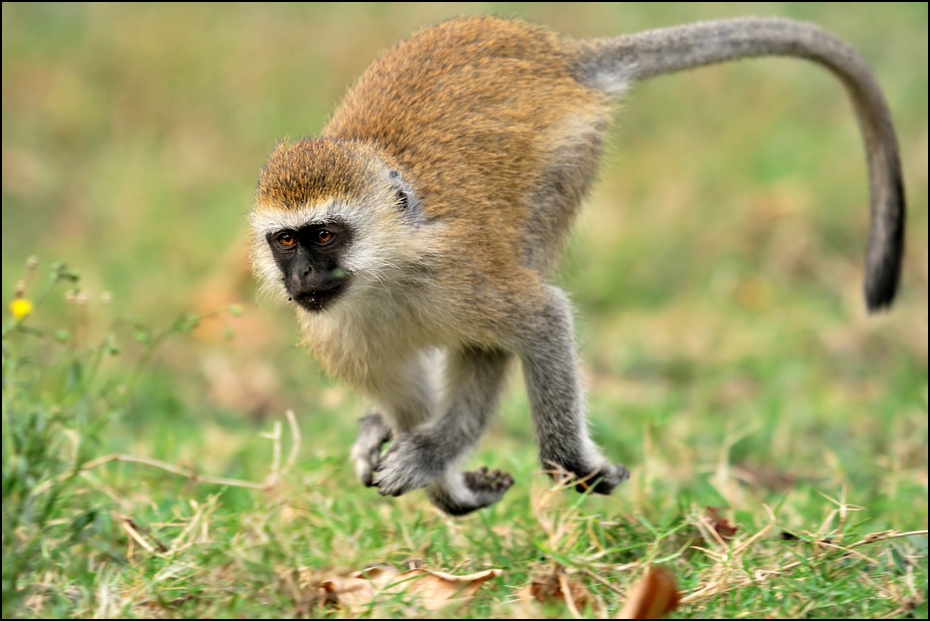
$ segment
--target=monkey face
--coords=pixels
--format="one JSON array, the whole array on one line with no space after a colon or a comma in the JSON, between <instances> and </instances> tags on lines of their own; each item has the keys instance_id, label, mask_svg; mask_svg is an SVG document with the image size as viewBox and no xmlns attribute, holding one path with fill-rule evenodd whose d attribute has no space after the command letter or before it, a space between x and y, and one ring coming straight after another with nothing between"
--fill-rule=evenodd
<instances>
[{"instance_id":1,"label":"monkey face","mask_svg":"<svg viewBox=\"0 0 930 621\"><path fill-rule=\"evenodd\" d=\"M336 221L309 224L297 230L286 229L266 234L266 239L275 262L280 270L283 284L290 298L308 311L314 312L322 310L344 291L350 275L340 264L340 260L351 244L351 229L343 223Z\"/></svg>"},{"instance_id":2,"label":"monkey face","mask_svg":"<svg viewBox=\"0 0 930 621\"><path fill-rule=\"evenodd\" d=\"M396 304L404 305L407 298L421 294L423 282L434 272L433 264L443 251L442 243L437 244L437 233L443 230L442 223L430 221L410 183L396 168L388 165L367 143L314 139L276 146L262 172L251 215L253 268L267 292L297 304L303 317L317 323L345 321L340 309L351 315L366 307L381 313L390 308L401 314Z\"/></svg>"}]
</instances>

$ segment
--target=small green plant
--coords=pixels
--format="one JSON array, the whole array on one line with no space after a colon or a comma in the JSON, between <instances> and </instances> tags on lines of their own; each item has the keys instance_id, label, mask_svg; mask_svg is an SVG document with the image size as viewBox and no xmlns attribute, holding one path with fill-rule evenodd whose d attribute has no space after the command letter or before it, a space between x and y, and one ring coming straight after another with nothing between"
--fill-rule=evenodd
<instances>
[{"instance_id":1,"label":"small green plant","mask_svg":"<svg viewBox=\"0 0 930 621\"><path fill-rule=\"evenodd\" d=\"M74 565L75 545L81 541L83 531L102 517L94 500L77 502L73 499L86 491L79 483L99 452L101 434L109 422L121 416L146 363L158 346L172 334L191 332L206 315L184 314L163 330L153 332L137 319L115 321L97 338L89 338L88 296L78 288L79 276L62 264L53 265L44 284L36 285L37 259L29 258L26 276L17 286L2 332L2 612L6 619L32 587L24 583L25 576L35 576L57 565ZM108 358L123 355L116 335L126 326L141 347L132 363L120 367L128 371L101 372ZM68 308L63 319L54 312L42 313L52 294L63 289ZM103 304L110 304L109 294L102 295Z\"/></svg>"}]
</instances>

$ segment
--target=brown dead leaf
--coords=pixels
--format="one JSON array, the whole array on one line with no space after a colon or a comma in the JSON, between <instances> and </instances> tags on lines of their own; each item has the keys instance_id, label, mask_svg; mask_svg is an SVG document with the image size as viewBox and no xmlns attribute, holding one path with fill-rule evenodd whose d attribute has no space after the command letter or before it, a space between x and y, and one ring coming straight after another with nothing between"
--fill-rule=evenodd
<instances>
[{"instance_id":1,"label":"brown dead leaf","mask_svg":"<svg viewBox=\"0 0 930 621\"><path fill-rule=\"evenodd\" d=\"M738 526L730 524L726 518L719 513L719 508L715 507L705 507L705 515L708 524L719 536L722 540L727 541L733 538L738 530Z\"/></svg>"},{"instance_id":2,"label":"brown dead leaf","mask_svg":"<svg viewBox=\"0 0 930 621\"><path fill-rule=\"evenodd\" d=\"M562 567L558 566L552 573L534 577L531 583L522 589L517 595L525 601L535 601L543 604L564 603L575 618L581 616L581 612L590 607L596 614L601 608L599 603L583 583L575 578L568 575Z\"/></svg>"},{"instance_id":3,"label":"brown dead leaf","mask_svg":"<svg viewBox=\"0 0 930 621\"><path fill-rule=\"evenodd\" d=\"M420 605L429 610L436 610L451 605L467 605L484 582L502 574L502 569L492 569L465 575L457 575L421 568L410 569L402 572L392 566L375 566L359 572L354 572L346 577L334 576L319 581L319 587L325 595L320 600L343 606L354 612L360 612L375 602L380 595L391 595L404 594L414 596Z\"/></svg>"},{"instance_id":4,"label":"brown dead leaf","mask_svg":"<svg viewBox=\"0 0 930 621\"><path fill-rule=\"evenodd\" d=\"M615 618L620 619L658 619L663 618L677 606L680 600L680 596L673 575L666 569L656 566L650 566L644 576L630 588L624 607Z\"/></svg>"},{"instance_id":5,"label":"brown dead leaf","mask_svg":"<svg viewBox=\"0 0 930 621\"><path fill-rule=\"evenodd\" d=\"M374 579L367 579L358 575L362 572L355 572L350 577L335 576L320 582L320 588L325 594L325 598L320 598L328 604L346 607L354 612L359 612L371 603L381 587Z\"/></svg>"},{"instance_id":6,"label":"brown dead leaf","mask_svg":"<svg viewBox=\"0 0 930 621\"><path fill-rule=\"evenodd\" d=\"M488 580L501 575L502 569L492 569L465 575L456 575L420 568L405 571L398 575L395 584L389 589L418 595L422 604L428 609L435 610L452 603L466 604L470 602L481 585Z\"/></svg>"}]
</instances>

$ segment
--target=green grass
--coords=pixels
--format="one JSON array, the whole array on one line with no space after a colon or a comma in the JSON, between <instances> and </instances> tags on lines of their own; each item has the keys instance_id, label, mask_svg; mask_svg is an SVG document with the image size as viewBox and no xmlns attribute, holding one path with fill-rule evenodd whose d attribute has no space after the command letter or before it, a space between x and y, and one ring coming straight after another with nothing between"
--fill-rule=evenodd
<instances>
[{"instance_id":1,"label":"green grass","mask_svg":"<svg viewBox=\"0 0 930 621\"><path fill-rule=\"evenodd\" d=\"M683 617L927 617L927 150L927 9L925 4L572 4L218 6L42 5L3 3L2 293L5 307L19 290L37 306L22 322L5 315L3 331L3 617L207 617L356 616L321 603L314 585L328 576L419 558L440 572L503 569L457 617L570 616L565 605L527 603L520 590L561 567L611 617L650 562L671 569L686 600L674 614ZM867 191L860 137L843 89L822 70L794 60L760 60L670 77L636 86L618 117L598 183L573 237L557 281L573 296L595 437L606 452L629 465L634 478L609 499L552 492L537 466L526 399L516 371L495 426L470 462L510 470L518 482L499 505L460 520L438 514L420 492L389 500L356 483L346 458L365 402L318 371L288 310L256 303L243 249L244 218L264 157L279 138L317 133L345 88L381 50L419 26L463 11L518 15L579 37L603 36L691 20L739 14L785 15L818 22L856 45L874 69L896 119L910 210L902 294L890 313L867 318L859 289L867 223ZM733 540L716 541L705 523L712 505L738 527ZM370 615L425 616L428 612L384 597ZM284 414L296 412L298 442Z\"/></svg>"}]
</instances>

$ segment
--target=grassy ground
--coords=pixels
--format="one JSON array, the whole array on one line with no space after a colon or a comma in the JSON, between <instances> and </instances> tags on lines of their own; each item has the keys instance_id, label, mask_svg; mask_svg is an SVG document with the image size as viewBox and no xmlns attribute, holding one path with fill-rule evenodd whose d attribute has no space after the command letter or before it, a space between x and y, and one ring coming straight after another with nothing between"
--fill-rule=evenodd
<instances>
[{"instance_id":1,"label":"grassy ground","mask_svg":"<svg viewBox=\"0 0 930 621\"><path fill-rule=\"evenodd\" d=\"M411 557L450 574L501 569L456 616L613 615L649 563L670 568L684 597L679 616L927 617L927 400L928 396L927 4L575 4L97 5L3 5L2 294L6 306L22 280L35 310L21 322L5 314L3 333L3 616L263 617L360 614L326 607L317 588L329 578L379 563L400 566ZM599 183L577 228L558 280L574 296L595 438L635 474L613 498L551 492L535 461L527 402L516 372L495 427L470 462L511 470L518 483L498 506L460 520L441 516L418 493L387 500L355 483L346 458L364 402L320 373L299 339L290 311L256 303L242 248L245 213L263 160L278 138L316 133L346 87L379 51L421 25L463 12L517 15L579 37L604 36L698 19L744 14L781 15L816 21L854 44L871 64L888 97L900 138L910 212L902 295L891 313L867 318L859 291L867 228L867 186L860 137L843 89L821 69L793 60L769 59L698 71L636 86L618 116ZM586 604L537 603L523 588L542 595L559 575ZM425 615L418 605L385 596L361 615Z\"/></svg>"}]
</instances>

